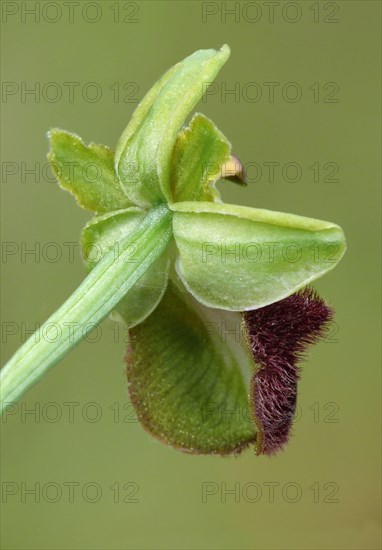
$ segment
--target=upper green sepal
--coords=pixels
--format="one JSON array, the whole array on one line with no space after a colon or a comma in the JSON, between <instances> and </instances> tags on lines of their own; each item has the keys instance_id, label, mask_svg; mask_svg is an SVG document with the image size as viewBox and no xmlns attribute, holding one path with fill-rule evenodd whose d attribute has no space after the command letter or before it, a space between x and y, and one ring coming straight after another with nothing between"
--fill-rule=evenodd
<instances>
[{"instance_id":1,"label":"upper green sepal","mask_svg":"<svg viewBox=\"0 0 382 550\"><path fill-rule=\"evenodd\" d=\"M61 187L71 192L75 197L80 206L93 212L102 213L129 207L132 204L125 194L115 173L113 161L114 155L112 150L105 146L92 143L86 146L80 137L75 134L58 129L53 129L48 132L51 148L48 155L54 173Z\"/></svg>"},{"instance_id":2,"label":"upper green sepal","mask_svg":"<svg viewBox=\"0 0 382 550\"><path fill-rule=\"evenodd\" d=\"M209 307L238 311L256 309L280 300L297 291L335 267L345 252L346 245L343 231L340 227L329 222L289 214L232 205L207 202L183 202L170 205L174 212L173 231L179 254L177 270L182 282L198 301Z\"/></svg>"},{"instance_id":3,"label":"upper green sepal","mask_svg":"<svg viewBox=\"0 0 382 550\"><path fill-rule=\"evenodd\" d=\"M145 207L161 202L172 202L170 178L172 155L177 136L187 117L203 94L207 86L216 76L222 66L228 58L230 53L229 47L225 45L218 51L211 49L197 51L174 66L151 89L138 107L131 121L122 135L117 145L115 157L115 167L127 195L134 204Z\"/></svg>"}]
</instances>

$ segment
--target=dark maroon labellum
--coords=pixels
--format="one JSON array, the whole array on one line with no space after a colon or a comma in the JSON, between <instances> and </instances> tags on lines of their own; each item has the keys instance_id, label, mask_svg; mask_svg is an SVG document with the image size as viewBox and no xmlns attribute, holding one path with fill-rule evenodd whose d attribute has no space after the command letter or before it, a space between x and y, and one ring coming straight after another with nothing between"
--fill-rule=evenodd
<instances>
[{"instance_id":1,"label":"dark maroon labellum","mask_svg":"<svg viewBox=\"0 0 382 550\"><path fill-rule=\"evenodd\" d=\"M327 323L333 318L333 311L312 288L306 288L288 297L265 307L243 313L249 344L254 360L259 366L252 379L250 395L251 406L255 422L259 430L256 453L271 455L282 449L288 440L296 408L297 386L299 375L297 364L304 354L308 345L313 344L322 337Z\"/></svg>"}]
</instances>

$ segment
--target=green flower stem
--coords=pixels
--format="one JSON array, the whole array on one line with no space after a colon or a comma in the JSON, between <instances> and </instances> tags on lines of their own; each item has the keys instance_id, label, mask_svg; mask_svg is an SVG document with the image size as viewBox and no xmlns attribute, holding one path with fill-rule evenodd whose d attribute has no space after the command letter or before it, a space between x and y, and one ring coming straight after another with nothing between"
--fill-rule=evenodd
<instances>
[{"instance_id":1,"label":"green flower stem","mask_svg":"<svg viewBox=\"0 0 382 550\"><path fill-rule=\"evenodd\" d=\"M162 254L172 235L171 213L165 204L152 209L138 227L103 257L79 287L68 299L15 354L1 371L0 379L1 385L1 412L10 403L18 401L25 391L38 381L42 376L86 336L87 332L107 316L131 287L135 284L153 262Z\"/></svg>"}]
</instances>

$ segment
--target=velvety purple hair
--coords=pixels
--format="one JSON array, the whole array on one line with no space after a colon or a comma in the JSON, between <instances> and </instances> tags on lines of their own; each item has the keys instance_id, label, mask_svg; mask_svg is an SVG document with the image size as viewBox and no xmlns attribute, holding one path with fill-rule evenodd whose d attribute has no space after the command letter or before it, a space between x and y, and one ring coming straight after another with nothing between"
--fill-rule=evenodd
<instances>
[{"instance_id":1,"label":"velvety purple hair","mask_svg":"<svg viewBox=\"0 0 382 550\"><path fill-rule=\"evenodd\" d=\"M297 384L299 376L297 364L304 354L308 345L313 344L323 336L327 323L333 318L333 311L312 288L306 288L288 297L265 307L244 313L244 319L251 351L255 361L259 367L255 372L251 383L250 404L259 433L257 439L257 454L274 454L286 444L289 436L296 407L297 393Z\"/></svg>"}]
</instances>

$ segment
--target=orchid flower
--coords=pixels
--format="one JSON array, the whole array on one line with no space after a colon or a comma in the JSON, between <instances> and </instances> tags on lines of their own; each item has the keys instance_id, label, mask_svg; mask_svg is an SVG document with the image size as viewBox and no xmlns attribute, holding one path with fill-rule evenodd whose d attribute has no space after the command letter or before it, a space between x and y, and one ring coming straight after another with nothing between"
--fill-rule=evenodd
<instances>
[{"instance_id":1,"label":"orchid flower","mask_svg":"<svg viewBox=\"0 0 382 550\"><path fill-rule=\"evenodd\" d=\"M80 235L83 255L89 275L67 302L47 321L61 324L62 338L56 342L26 343L3 370L3 407L13 401L84 337L80 330L88 321L99 322L110 313L129 328L129 342L126 358L129 395L142 424L152 435L179 449L192 453L223 454L236 453L253 443L258 454L272 454L284 447L290 433L297 400L298 364L308 346L322 337L334 311L307 285L335 267L346 250L343 230L334 223L278 212L223 203L215 184L221 177L242 182L245 170L231 151L231 144L211 120L197 112L186 127L185 123L206 87L215 77L231 53L227 45L218 50L199 50L166 72L141 101L113 151L102 145L85 145L77 135L57 129L49 131L51 146L49 158L60 185L75 196L79 205L95 213ZM90 184L86 175L90 165L97 171Z\"/></svg>"}]
</instances>

